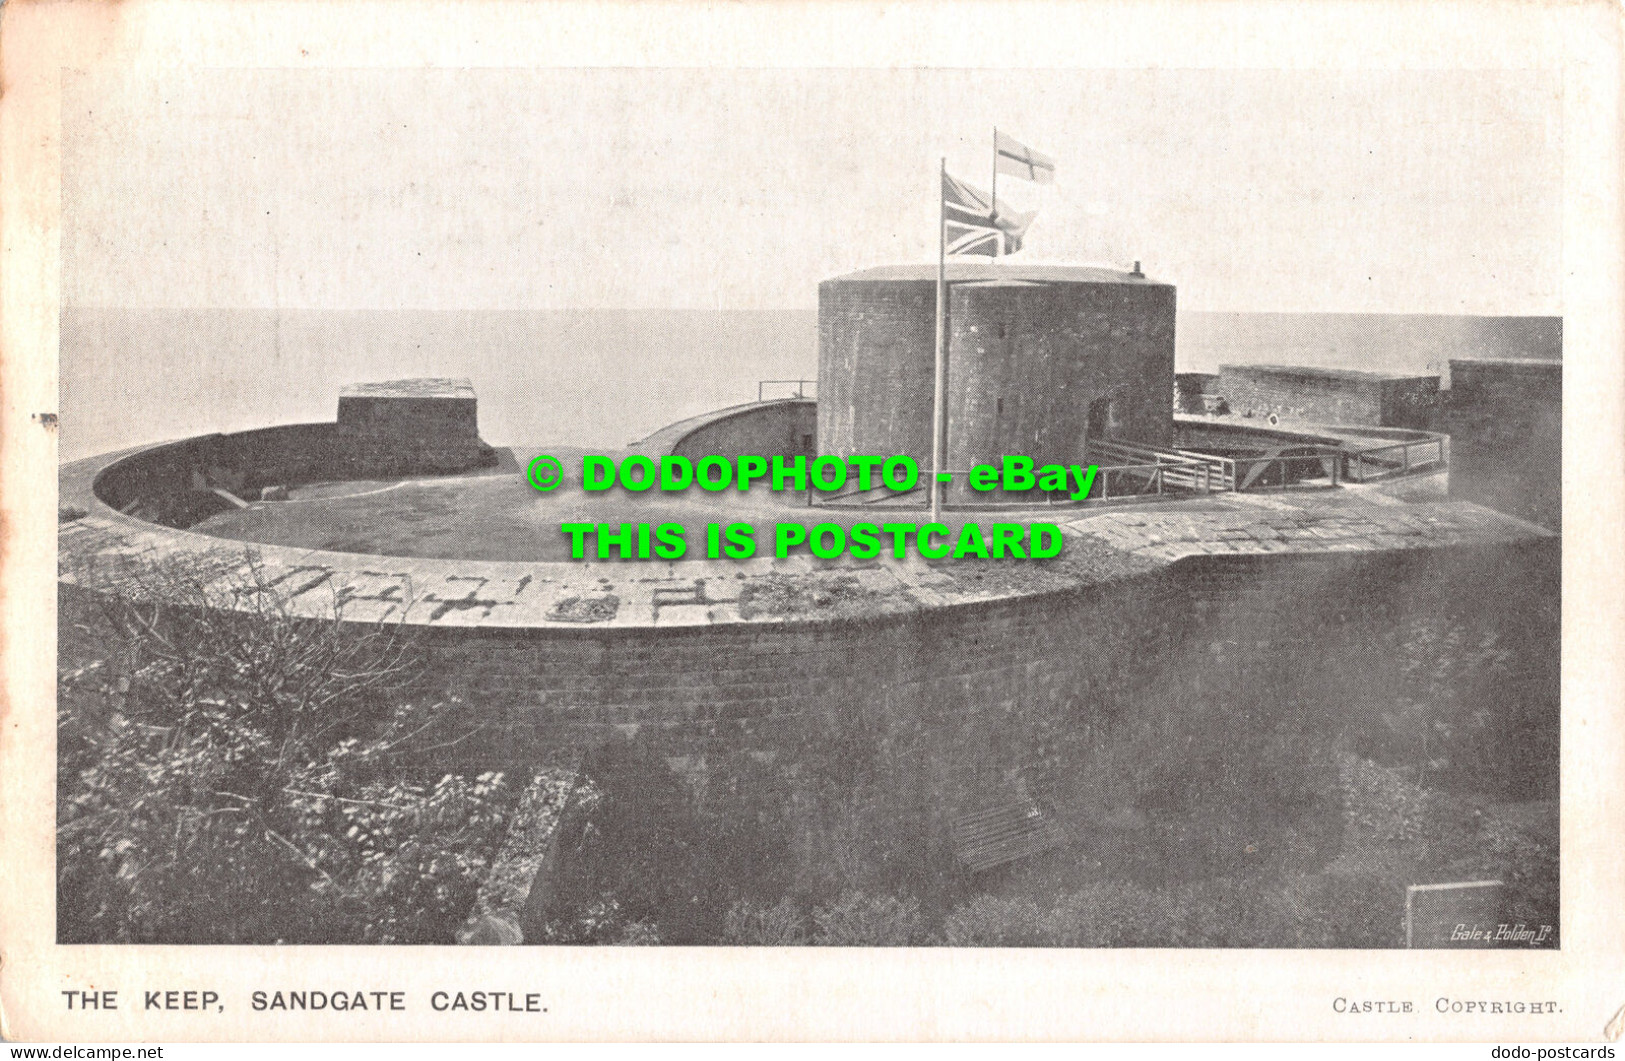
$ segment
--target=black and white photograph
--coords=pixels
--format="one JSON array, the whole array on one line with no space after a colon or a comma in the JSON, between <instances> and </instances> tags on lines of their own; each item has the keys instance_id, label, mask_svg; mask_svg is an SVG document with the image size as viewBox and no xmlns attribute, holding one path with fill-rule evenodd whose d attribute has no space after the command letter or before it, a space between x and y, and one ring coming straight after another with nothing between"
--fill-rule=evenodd
<instances>
[{"instance_id":1,"label":"black and white photograph","mask_svg":"<svg viewBox=\"0 0 1625 1061\"><path fill-rule=\"evenodd\" d=\"M1616 490L1618 449L1565 448L1565 357L1574 369L1572 76L1552 63L970 62L869 63L823 41L804 65L778 47L728 60L616 62L347 62L313 36L262 61L63 61L56 77L55 403L26 426L55 446L54 619L35 619L55 653L45 860L47 945L85 954L163 952L184 963L297 948L415 947L413 962L579 959L583 952L752 954L1049 952L1092 968L1135 953L1384 952L1388 968L1462 950L1565 953L1595 921L1565 845L1596 840L1564 794L1606 764L1569 776L1579 702L1569 696L1565 500ZM259 1020L340 1007L349 983L288 973L204 1001ZM419 1008L484 1010L487 996L450 981ZM1360 1013L1353 982L1315 1007ZM1452 1013L1443 982L1417 1008Z\"/></svg>"},{"instance_id":2,"label":"black and white photograph","mask_svg":"<svg viewBox=\"0 0 1625 1061\"><path fill-rule=\"evenodd\" d=\"M1549 83L1520 75L1053 74L1041 89L997 71L202 73L178 82L70 82L64 101L63 451L59 545L58 938L65 943L604 943L1048 946L1559 946L1557 795L1562 326L1556 307L1558 126ZM707 559L706 527L736 531L749 556ZM1283 151L1319 157L1293 181L1261 181ZM615 485L589 492L585 456L614 463ZM551 455L565 481L543 492L526 472ZM684 553L651 549L650 529L672 527ZM770 465L747 490L747 455Z\"/></svg>"}]
</instances>

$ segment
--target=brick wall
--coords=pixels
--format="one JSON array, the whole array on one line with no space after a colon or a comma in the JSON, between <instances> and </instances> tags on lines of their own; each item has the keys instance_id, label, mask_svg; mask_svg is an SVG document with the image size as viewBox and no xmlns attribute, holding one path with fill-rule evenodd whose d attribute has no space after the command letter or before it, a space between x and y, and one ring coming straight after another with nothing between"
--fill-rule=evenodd
<instances>
[{"instance_id":1,"label":"brick wall","mask_svg":"<svg viewBox=\"0 0 1625 1061\"><path fill-rule=\"evenodd\" d=\"M200 474L212 485L221 485L246 498L256 498L261 487L382 476L449 473L494 463L496 453L477 439L378 435L344 431L337 423L317 423L271 427L229 434L211 434L143 450L109 465L96 479L94 491L104 502L121 511L131 504L146 501L166 510L182 504ZM162 520L178 527L187 523Z\"/></svg>"},{"instance_id":2,"label":"brick wall","mask_svg":"<svg viewBox=\"0 0 1625 1061\"><path fill-rule=\"evenodd\" d=\"M1088 463L1086 440L1091 432L1156 445L1171 443L1172 421L1170 402L1174 380L1175 290L1169 285L1077 283L992 283L955 285L950 298L950 341L948 463L957 470L994 462L1006 454L1024 454L1041 464Z\"/></svg>"},{"instance_id":3,"label":"brick wall","mask_svg":"<svg viewBox=\"0 0 1625 1061\"><path fill-rule=\"evenodd\" d=\"M1364 372L1258 365L1223 365L1216 388L1235 414L1270 415L1325 423L1427 429L1438 395L1438 377L1403 377Z\"/></svg>"},{"instance_id":4,"label":"brick wall","mask_svg":"<svg viewBox=\"0 0 1625 1061\"><path fill-rule=\"evenodd\" d=\"M1521 630L1542 615L1549 628L1505 639L1555 708L1556 543L1295 558L1192 558L1163 573L1061 594L943 608L917 615L863 621L630 630L423 630L436 695L461 695L485 730L460 746L457 757L474 764L525 762L547 748L635 738L694 761L752 751L795 759L811 734L865 725L916 751L919 797L940 816L997 798L1016 784L1042 786L1153 732L1176 743L1193 732L1238 736L1280 720L1246 711L1224 720L1203 716L1226 700L1319 713L1304 725L1345 727L1353 717L1349 702L1387 696L1400 679L1398 663L1378 650L1370 631L1415 616L1467 613L1488 629Z\"/></svg>"},{"instance_id":5,"label":"brick wall","mask_svg":"<svg viewBox=\"0 0 1625 1061\"><path fill-rule=\"evenodd\" d=\"M478 439L477 402L472 386L465 380L424 379L353 385L340 394L337 419L339 444L335 457L349 477L452 473L495 463L495 453Z\"/></svg>"},{"instance_id":6,"label":"brick wall","mask_svg":"<svg viewBox=\"0 0 1625 1061\"><path fill-rule=\"evenodd\" d=\"M263 485L298 483L338 478L344 474L344 450L335 423L277 426L232 434L212 434L147 449L110 464L95 480L95 493L115 510L140 499L182 495L193 488L195 472L230 481L232 486L251 496Z\"/></svg>"},{"instance_id":7,"label":"brick wall","mask_svg":"<svg viewBox=\"0 0 1625 1061\"><path fill-rule=\"evenodd\" d=\"M1450 496L1476 501L1554 529L1562 529L1562 362L1503 360L1451 360L1451 384L1444 419L1444 429L1451 437Z\"/></svg>"},{"instance_id":8,"label":"brick wall","mask_svg":"<svg viewBox=\"0 0 1625 1061\"><path fill-rule=\"evenodd\" d=\"M1440 401L1440 390L1438 376L1421 377L1391 378L1384 381L1382 392L1382 417L1380 426L1425 430L1437 430Z\"/></svg>"},{"instance_id":9,"label":"brick wall","mask_svg":"<svg viewBox=\"0 0 1625 1061\"><path fill-rule=\"evenodd\" d=\"M1103 430L1121 437L1162 445L1171 439L1170 397L1174 380L1175 288L1165 284L1083 280L1013 280L950 283L947 308L949 465L965 469L1015 452L1053 463L1084 462L1092 402L1110 403L1099 412ZM915 279L834 279L820 284L819 452L837 454L910 454L924 467L930 459L935 370L935 282Z\"/></svg>"},{"instance_id":10,"label":"brick wall","mask_svg":"<svg viewBox=\"0 0 1625 1061\"><path fill-rule=\"evenodd\" d=\"M1556 781L1558 547L1548 539L1510 546L1291 557L1194 557L1160 573L1055 595L942 608L921 614L856 621L661 629L503 630L492 628L423 628L414 635L429 664L419 695L458 698L463 706L434 756L435 767L524 770L559 750L630 741L708 784L732 785L765 762L775 763L777 784L800 784L797 764L821 761L827 779L830 755L871 756L879 765L853 775L880 818L942 850L955 815L1029 794L1088 814L1167 799L1201 777L1214 793L1208 812L1281 818L1297 812L1292 794L1323 768L1335 740L1357 739L1407 694L1414 673L1430 673L1462 647L1492 638L1512 658L1509 677L1484 690L1481 707L1506 725L1482 735L1489 752L1511 749L1527 791L1548 793ZM59 628L67 640L86 615L87 594L64 585ZM1465 639L1436 636L1453 624L1471 627Z\"/></svg>"}]
</instances>

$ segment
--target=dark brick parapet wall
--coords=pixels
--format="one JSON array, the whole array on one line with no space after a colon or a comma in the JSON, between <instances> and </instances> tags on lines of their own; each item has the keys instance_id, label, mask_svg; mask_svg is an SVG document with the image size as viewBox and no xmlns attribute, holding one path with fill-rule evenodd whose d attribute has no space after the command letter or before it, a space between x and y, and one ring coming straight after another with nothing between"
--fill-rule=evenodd
<instances>
[{"instance_id":1,"label":"dark brick parapet wall","mask_svg":"<svg viewBox=\"0 0 1625 1061\"><path fill-rule=\"evenodd\" d=\"M272 427L228 434L206 435L145 449L111 463L96 476L93 490L108 506L121 511L133 504L168 502L187 497L201 481L255 498L262 487L349 479L454 473L495 463L495 452L477 438L461 431L449 438L435 434L381 433L350 429L339 423L315 423Z\"/></svg>"},{"instance_id":2,"label":"dark brick parapet wall","mask_svg":"<svg viewBox=\"0 0 1625 1061\"><path fill-rule=\"evenodd\" d=\"M1060 593L960 605L881 619L586 630L417 627L408 632L426 662L419 695L462 702L455 724L434 756L435 767L526 770L559 751L627 741L687 772L719 783L765 761L794 783L796 764L855 748L883 763L868 780L889 813L940 846L955 815L1025 795L1067 805L1133 803L1203 772L1235 787L1235 800L1279 798L1268 785L1253 793L1256 771L1309 771L1339 735L1357 737L1410 691L1402 651L1422 654L1428 674L1458 640L1410 638L1412 623L1433 631L1464 621L1474 626L1464 645L1492 637L1513 658L1512 677L1486 690L1482 708L1507 724L1485 736L1518 748L1536 782L1556 767L1558 539L1539 539L1518 544L1355 554L1190 558L1160 572ZM60 593L65 660L94 610L87 592L64 583Z\"/></svg>"},{"instance_id":3,"label":"dark brick parapet wall","mask_svg":"<svg viewBox=\"0 0 1625 1061\"><path fill-rule=\"evenodd\" d=\"M976 799L953 775L1030 769L1052 754L1027 743L1048 726L1101 732L1139 710L1154 710L1173 729L1191 705L1150 695L1157 685L1190 689L1229 670L1261 668L1285 678L1301 664L1303 647L1344 638L1349 623L1388 621L1406 610L1426 611L1478 593L1488 614L1512 622L1531 607L1533 573L1557 555L1555 538L1514 545L1299 557L1191 558L1166 571L1068 592L955 606L903 617L702 627L594 629L413 628L407 634L425 653L424 695L460 698L476 734L447 755L471 766L523 765L553 749L627 739L655 742L675 755L727 754L747 749L795 755L810 719L821 717L840 727L875 716L931 745L934 797L951 806ZM1381 687L1380 675L1366 673L1347 693L1358 697ZM66 583L60 591L66 614L90 595Z\"/></svg>"},{"instance_id":4,"label":"dark brick parapet wall","mask_svg":"<svg viewBox=\"0 0 1625 1061\"><path fill-rule=\"evenodd\" d=\"M230 434L211 434L142 450L111 463L95 478L95 494L117 510L141 499L179 496L193 489L195 473L227 481L247 494L265 485L288 484L340 478L344 473L343 443L333 422L272 427Z\"/></svg>"},{"instance_id":5,"label":"dark brick parapet wall","mask_svg":"<svg viewBox=\"0 0 1625 1061\"><path fill-rule=\"evenodd\" d=\"M1460 359L1450 361L1452 383L1445 415L1445 430L1451 437L1450 496L1475 501L1554 529L1562 529L1562 363L1553 361Z\"/></svg>"},{"instance_id":6,"label":"dark brick parapet wall","mask_svg":"<svg viewBox=\"0 0 1625 1061\"><path fill-rule=\"evenodd\" d=\"M1217 381L1206 389L1222 396L1233 413L1265 417L1269 415L1332 424L1380 426L1427 430L1438 402L1439 381L1437 376L1408 376L1299 367L1260 365L1223 365Z\"/></svg>"}]
</instances>

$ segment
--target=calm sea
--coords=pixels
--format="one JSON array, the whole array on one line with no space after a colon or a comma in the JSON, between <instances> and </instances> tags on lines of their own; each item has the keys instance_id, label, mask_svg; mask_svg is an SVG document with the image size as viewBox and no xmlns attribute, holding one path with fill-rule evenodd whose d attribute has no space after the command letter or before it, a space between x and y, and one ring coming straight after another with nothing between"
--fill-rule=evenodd
<instances>
[{"instance_id":1,"label":"calm sea","mask_svg":"<svg viewBox=\"0 0 1625 1061\"><path fill-rule=\"evenodd\" d=\"M678 419L756 398L758 380L817 376L817 331L815 310L728 311L598 310L531 312L102 309L66 308L60 320L60 459L69 460L131 445L209 432L334 419L338 389L350 382L416 376L468 376L478 393L482 436L496 445L539 443L587 447L618 447ZM1186 312L1177 321L1177 357L1180 370L1214 370L1222 361L1444 372L1451 357L1483 356L1561 358L1561 318L1364 314L1268 314Z\"/></svg>"}]
</instances>

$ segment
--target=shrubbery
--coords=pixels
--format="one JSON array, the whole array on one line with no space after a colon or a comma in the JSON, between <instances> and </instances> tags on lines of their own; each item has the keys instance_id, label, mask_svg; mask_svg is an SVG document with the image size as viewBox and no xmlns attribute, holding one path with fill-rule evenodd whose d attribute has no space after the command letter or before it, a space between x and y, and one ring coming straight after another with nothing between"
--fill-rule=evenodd
<instances>
[{"instance_id":1,"label":"shrubbery","mask_svg":"<svg viewBox=\"0 0 1625 1061\"><path fill-rule=\"evenodd\" d=\"M927 929L918 899L885 895L873 896L850 890L829 903L812 907L810 915L804 915L796 901L788 896L772 906L755 906L747 902L735 903L725 918L723 941L731 944L779 946L806 944L837 946L917 946L938 942Z\"/></svg>"},{"instance_id":2,"label":"shrubbery","mask_svg":"<svg viewBox=\"0 0 1625 1061\"><path fill-rule=\"evenodd\" d=\"M1392 946L1403 941L1399 929L1403 894L1375 878L1353 878L1322 874L1287 885L1265 886L1255 881L1224 878L1166 888L1147 888L1124 882L1103 882L1041 902L1028 897L980 896L954 910L945 918L942 935L944 943L960 946L1167 947L1335 947Z\"/></svg>"},{"instance_id":3,"label":"shrubbery","mask_svg":"<svg viewBox=\"0 0 1625 1061\"><path fill-rule=\"evenodd\" d=\"M809 938L804 918L795 900L787 896L773 906L758 908L745 901L736 903L729 909L724 921L723 941L735 945L786 946L806 944Z\"/></svg>"},{"instance_id":4,"label":"shrubbery","mask_svg":"<svg viewBox=\"0 0 1625 1061\"><path fill-rule=\"evenodd\" d=\"M919 945L929 942L918 900L887 895L870 897L858 892L847 892L834 902L813 910L812 920L817 927L811 941L816 944L840 946L898 946Z\"/></svg>"},{"instance_id":5,"label":"shrubbery","mask_svg":"<svg viewBox=\"0 0 1625 1061\"><path fill-rule=\"evenodd\" d=\"M547 899L529 912L524 936L535 943L608 944L654 941L682 945L714 943L722 936L726 913L734 902L782 894L786 886L783 825L774 818L772 802L746 803L724 791L711 794L711 810L700 807L693 795L662 757L645 748L613 744L596 750L582 765L584 780L560 821Z\"/></svg>"},{"instance_id":6,"label":"shrubbery","mask_svg":"<svg viewBox=\"0 0 1625 1061\"><path fill-rule=\"evenodd\" d=\"M211 565L155 566L124 573L121 596L105 599L99 611L63 616L59 675L58 932L62 942L228 943L451 942L500 843L517 794L501 774L424 776L412 765L439 743L455 739L449 705L410 703L411 646L389 629L344 624L339 606L324 621L295 617L253 564L223 559Z\"/></svg>"},{"instance_id":7,"label":"shrubbery","mask_svg":"<svg viewBox=\"0 0 1625 1061\"><path fill-rule=\"evenodd\" d=\"M1283 884L1224 878L1164 888L1151 888L1118 881L1101 882L1052 897L978 895L947 913L938 931L932 931L916 899L850 892L807 913L788 897L771 906L738 903L727 913L723 942L739 945L782 946L804 944L859 946L944 945L966 947L1350 947L1402 945L1403 892L1377 878L1322 874Z\"/></svg>"}]
</instances>

